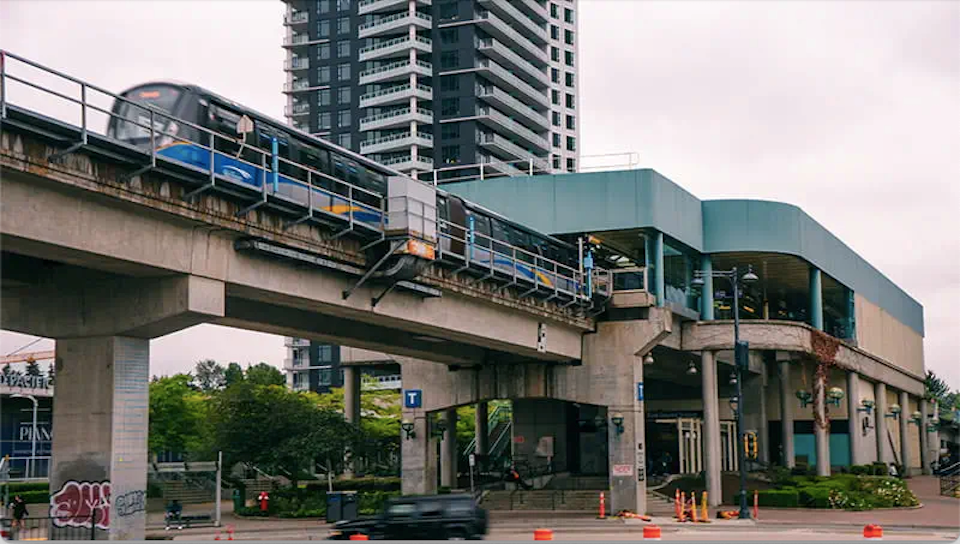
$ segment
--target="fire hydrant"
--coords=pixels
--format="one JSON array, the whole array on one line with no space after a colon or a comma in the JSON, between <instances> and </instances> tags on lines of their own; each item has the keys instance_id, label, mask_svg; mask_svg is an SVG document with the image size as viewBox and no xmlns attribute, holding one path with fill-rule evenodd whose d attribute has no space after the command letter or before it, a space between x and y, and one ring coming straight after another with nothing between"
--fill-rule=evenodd
<instances>
[{"instance_id":1,"label":"fire hydrant","mask_svg":"<svg viewBox=\"0 0 960 544\"><path fill-rule=\"evenodd\" d=\"M261 512L267 512L268 508L269 494L265 491L258 494L258 500L260 504L260 508Z\"/></svg>"}]
</instances>

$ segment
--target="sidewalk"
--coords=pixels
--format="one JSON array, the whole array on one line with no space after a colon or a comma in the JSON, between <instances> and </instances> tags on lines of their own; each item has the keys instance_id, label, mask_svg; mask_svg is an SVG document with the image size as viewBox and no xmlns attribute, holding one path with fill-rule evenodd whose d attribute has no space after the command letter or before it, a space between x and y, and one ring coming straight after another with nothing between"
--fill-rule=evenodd
<instances>
[{"instance_id":1,"label":"sidewalk","mask_svg":"<svg viewBox=\"0 0 960 544\"><path fill-rule=\"evenodd\" d=\"M883 509L859 512L838 510L825 510L760 508L758 523L764 525L799 525L809 527L828 525L875 524L893 527L955 529L960 533L960 500L939 495L939 480L933 476L916 476L907 480L908 485L923 506L919 508L909 509Z\"/></svg>"}]
</instances>

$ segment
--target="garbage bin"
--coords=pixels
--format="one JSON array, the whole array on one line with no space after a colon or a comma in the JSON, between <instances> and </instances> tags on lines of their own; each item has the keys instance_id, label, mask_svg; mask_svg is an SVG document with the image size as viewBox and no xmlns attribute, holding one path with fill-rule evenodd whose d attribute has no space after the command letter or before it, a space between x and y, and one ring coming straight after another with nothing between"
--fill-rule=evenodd
<instances>
[{"instance_id":1,"label":"garbage bin","mask_svg":"<svg viewBox=\"0 0 960 544\"><path fill-rule=\"evenodd\" d=\"M234 512L238 512L244 508L244 499L243 494L240 489L235 488L232 493L232 498L233 502Z\"/></svg>"},{"instance_id":2,"label":"garbage bin","mask_svg":"<svg viewBox=\"0 0 960 544\"><path fill-rule=\"evenodd\" d=\"M335 491L327 493L327 502L326 519L327 523L334 523L339 521L356 519L358 514L358 503L356 491Z\"/></svg>"}]
</instances>

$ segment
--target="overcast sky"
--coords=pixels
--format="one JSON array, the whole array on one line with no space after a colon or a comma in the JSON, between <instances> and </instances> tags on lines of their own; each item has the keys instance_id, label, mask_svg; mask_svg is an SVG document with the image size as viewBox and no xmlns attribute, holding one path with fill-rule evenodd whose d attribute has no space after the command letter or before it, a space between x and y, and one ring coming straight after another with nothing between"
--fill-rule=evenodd
<instances>
[{"instance_id":1,"label":"overcast sky","mask_svg":"<svg viewBox=\"0 0 960 544\"><path fill-rule=\"evenodd\" d=\"M960 6L959 2L645 1L580 0L579 37L581 151L584 155L638 151L643 166L654 168L702 199L742 197L782 201L798 205L924 305L926 365L960 388L960 122ZM197 83L282 120L283 4L278 1L71 1L4 0L0 5L0 46L115 91L153 78L173 78ZM189 370L197 359L282 364L284 353L282 337L201 325L151 342L151 372L161 374ZM0 348L5 355L31 338L2 332ZM45 340L31 349L53 345Z\"/></svg>"}]
</instances>

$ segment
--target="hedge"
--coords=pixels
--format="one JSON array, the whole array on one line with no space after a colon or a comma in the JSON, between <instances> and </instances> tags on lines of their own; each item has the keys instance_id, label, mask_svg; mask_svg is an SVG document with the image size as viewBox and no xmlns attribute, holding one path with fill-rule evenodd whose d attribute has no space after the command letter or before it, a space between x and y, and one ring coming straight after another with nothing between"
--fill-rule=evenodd
<instances>
[{"instance_id":1,"label":"hedge","mask_svg":"<svg viewBox=\"0 0 960 544\"><path fill-rule=\"evenodd\" d=\"M811 487L804 487L799 489L798 496L800 506L811 508L831 508L830 496L832 491L830 487L809 486Z\"/></svg>"},{"instance_id":2,"label":"hedge","mask_svg":"<svg viewBox=\"0 0 960 544\"><path fill-rule=\"evenodd\" d=\"M762 490L758 491L758 502L759 506L768 507L799 507L799 495L797 490L793 488L785 488L778 490L773 489L767 490Z\"/></svg>"},{"instance_id":3,"label":"hedge","mask_svg":"<svg viewBox=\"0 0 960 544\"><path fill-rule=\"evenodd\" d=\"M19 493L34 491L40 491L49 492L49 483L45 482L17 482L13 483L7 484L11 495Z\"/></svg>"},{"instance_id":4,"label":"hedge","mask_svg":"<svg viewBox=\"0 0 960 544\"><path fill-rule=\"evenodd\" d=\"M12 501L14 495L20 495L26 504L38 504L42 503L47 504L49 503L50 493L46 489L41 491L31 491L15 492L11 491L10 496Z\"/></svg>"},{"instance_id":5,"label":"hedge","mask_svg":"<svg viewBox=\"0 0 960 544\"><path fill-rule=\"evenodd\" d=\"M363 491L367 492L379 491L383 492L398 491L401 489L401 480L397 477L366 477L352 479L336 480L332 483L334 491ZM328 489L328 483L323 481L312 481L306 484L306 489L317 492L321 492L325 493Z\"/></svg>"}]
</instances>

